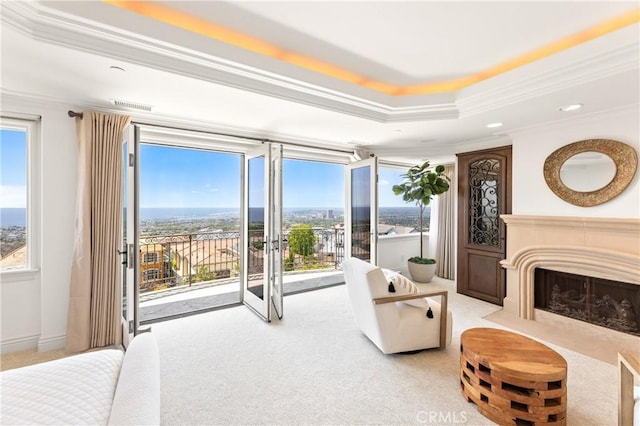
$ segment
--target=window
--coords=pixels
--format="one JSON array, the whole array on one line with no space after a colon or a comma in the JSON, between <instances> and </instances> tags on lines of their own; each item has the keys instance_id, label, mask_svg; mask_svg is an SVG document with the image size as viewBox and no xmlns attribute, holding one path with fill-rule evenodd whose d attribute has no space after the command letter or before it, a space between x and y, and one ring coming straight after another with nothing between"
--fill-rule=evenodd
<instances>
[{"instance_id":1,"label":"window","mask_svg":"<svg viewBox=\"0 0 640 426\"><path fill-rule=\"evenodd\" d=\"M403 200L401 195L395 195L392 190L393 185L399 184L403 182L402 176L406 171L406 169L387 167L381 165L378 170L379 180L378 186L379 196L379 218L378 231L379 235L385 235L404 234L414 232L419 232L419 209L414 203L408 203ZM423 218L423 230L428 232L430 217L430 206L426 206Z\"/></svg>"},{"instance_id":2,"label":"window","mask_svg":"<svg viewBox=\"0 0 640 426\"><path fill-rule=\"evenodd\" d=\"M155 268L151 269L148 269L143 271L143 281L148 281L155 280L159 279L159 270Z\"/></svg>"},{"instance_id":3,"label":"window","mask_svg":"<svg viewBox=\"0 0 640 426\"><path fill-rule=\"evenodd\" d=\"M35 203L36 198L34 184L37 180L35 176L37 172L35 149L35 137L36 121L12 119L1 117L0 122L0 272L19 271L35 269L35 255L38 250L34 249L36 232Z\"/></svg>"},{"instance_id":4,"label":"window","mask_svg":"<svg viewBox=\"0 0 640 426\"><path fill-rule=\"evenodd\" d=\"M159 261L159 256L158 252L148 252L143 254L142 264L149 264L158 263Z\"/></svg>"}]
</instances>

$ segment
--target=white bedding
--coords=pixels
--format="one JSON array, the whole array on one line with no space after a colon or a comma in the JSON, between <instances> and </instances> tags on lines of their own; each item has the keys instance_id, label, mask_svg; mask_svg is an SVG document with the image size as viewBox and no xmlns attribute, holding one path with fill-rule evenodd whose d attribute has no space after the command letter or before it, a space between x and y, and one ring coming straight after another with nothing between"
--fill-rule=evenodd
<instances>
[{"instance_id":1,"label":"white bedding","mask_svg":"<svg viewBox=\"0 0 640 426\"><path fill-rule=\"evenodd\" d=\"M0 373L0 424L68 424L72 425L85 424L107 424L110 413L124 353L116 349L92 352L28 367L23 369L10 370Z\"/></svg>"}]
</instances>

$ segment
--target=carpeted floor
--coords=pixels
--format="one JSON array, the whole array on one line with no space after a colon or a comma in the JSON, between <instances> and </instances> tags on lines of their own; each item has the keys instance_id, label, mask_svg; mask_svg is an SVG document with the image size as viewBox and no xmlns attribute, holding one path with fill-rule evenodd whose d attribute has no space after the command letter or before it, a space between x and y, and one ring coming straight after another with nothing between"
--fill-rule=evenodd
<instances>
[{"instance_id":1,"label":"carpeted floor","mask_svg":"<svg viewBox=\"0 0 640 426\"><path fill-rule=\"evenodd\" d=\"M450 289L450 308L453 312L453 343L445 350L428 350L412 354L384 355L358 330L353 319L345 286L340 286L285 297L285 319L271 324L264 323L243 306L155 324L152 329L160 345L162 377L162 420L163 424L408 424L458 424L479 425L492 424L461 396L459 380L459 335L466 329L479 326L507 328L482 318L499 307L457 294L451 281L438 280L439 284ZM568 425L614 425L617 418L617 372L614 366L549 343L551 347L564 356L568 363Z\"/></svg>"}]
</instances>

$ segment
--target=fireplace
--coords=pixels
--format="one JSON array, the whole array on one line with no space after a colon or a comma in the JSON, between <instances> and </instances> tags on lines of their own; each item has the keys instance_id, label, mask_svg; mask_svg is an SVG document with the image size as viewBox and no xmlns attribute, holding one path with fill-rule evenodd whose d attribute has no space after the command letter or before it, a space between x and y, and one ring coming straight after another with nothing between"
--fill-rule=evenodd
<instances>
[{"instance_id":1,"label":"fireplace","mask_svg":"<svg viewBox=\"0 0 640 426\"><path fill-rule=\"evenodd\" d=\"M539 268L536 268L534 276L534 307L548 312L583 321L640 337L640 286L622 282L594 277Z\"/></svg>"},{"instance_id":2,"label":"fireplace","mask_svg":"<svg viewBox=\"0 0 640 426\"><path fill-rule=\"evenodd\" d=\"M634 286L640 286L640 220L636 219L580 218L574 217L500 215L507 225L507 258L500 263L506 269L507 283L506 296L504 300L504 310L522 319L536 320L534 301L534 285L536 269L544 269L625 283ZM633 306L634 312L640 310L638 306Z\"/></svg>"},{"instance_id":3,"label":"fireplace","mask_svg":"<svg viewBox=\"0 0 640 426\"><path fill-rule=\"evenodd\" d=\"M640 320L637 315L640 310L636 289L640 289L640 219L509 215L501 215L507 226L507 256L501 263L506 272L506 295L500 317L509 324L517 324L525 330L535 330L548 336L558 344L612 363L617 362L617 352L625 350L637 350L640 338L636 331L624 331L620 328L633 329L633 320L640 326ZM569 279L570 275L564 275L564 281L560 281L554 295L554 284L546 290L547 306L543 307L536 303L536 275L540 269L581 276L579 280ZM585 321L586 316L599 318L599 309L604 310L605 305L614 310L617 305L626 325L615 329ZM615 291L600 292L600 283L613 284ZM621 283L632 292L619 294L617 286ZM565 316L561 312L574 309L573 316ZM636 317L630 315L625 297ZM578 309L580 301L587 305Z\"/></svg>"}]
</instances>

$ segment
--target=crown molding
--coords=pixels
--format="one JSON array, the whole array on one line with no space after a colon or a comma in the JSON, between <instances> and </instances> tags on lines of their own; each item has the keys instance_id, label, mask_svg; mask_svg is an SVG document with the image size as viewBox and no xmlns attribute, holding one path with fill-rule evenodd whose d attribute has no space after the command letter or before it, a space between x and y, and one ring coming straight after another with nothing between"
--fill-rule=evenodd
<instances>
[{"instance_id":1,"label":"crown molding","mask_svg":"<svg viewBox=\"0 0 640 426\"><path fill-rule=\"evenodd\" d=\"M637 42L545 72L531 72L519 79L510 82L514 73L498 76L457 92L435 96L393 97L371 92L371 97L366 99L367 91L360 90L358 96L230 61L194 50L161 41L52 9L40 2L11 1L2 3L2 23L36 40L59 45L221 85L384 123L452 119L463 118L581 84L637 68L639 46ZM521 72L537 65L533 63L516 70Z\"/></svg>"},{"instance_id":2,"label":"crown molding","mask_svg":"<svg viewBox=\"0 0 640 426\"><path fill-rule=\"evenodd\" d=\"M456 142L417 143L413 146L403 146L401 155L398 155L398 147L378 148L374 146L365 146L364 148L369 150L381 158L385 157L398 158L400 157L408 159L413 158L422 158L449 157L453 151L456 154L497 147L510 145L512 140L510 136L505 134L497 134L481 138Z\"/></svg>"},{"instance_id":3,"label":"crown molding","mask_svg":"<svg viewBox=\"0 0 640 426\"><path fill-rule=\"evenodd\" d=\"M579 85L585 83L636 69L638 70L640 45L637 41L594 57L579 61L541 73L532 73L528 76L509 83L494 85L486 90L478 91L472 95L464 96L465 92L469 92L474 89L463 90L458 101L461 118L472 116L484 112ZM500 75L494 79L499 82Z\"/></svg>"},{"instance_id":4,"label":"crown molding","mask_svg":"<svg viewBox=\"0 0 640 426\"><path fill-rule=\"evenodd\" d=\"M524 134L553 131L564 128L569 125L574 126L582 126L580 125L591 123L595 120L606 120L613 116L617 116L628 113L636 117L640 108L640 104L636 103L632 103L609 109L605 111L600 111L583 114L576 116L569 116L559 119L522 127L510 129L504 132L512 137L517 137Z\"/></svg>"},{"instance_id":5,"label":"crown molding","mask_svg":"<svg viewBox=\"0 0 640 426\"><path fill-rule=\"evenodd\" d=\"M83 108L83 104L75 100L67 98L63 100L58 98L37 94L5 89L7 88L0 88L0 109L5 110L7 104L12 105L16 105L31 106L36 105L46 107L60 107L70 109Z\"/></svg>"},{"instance_id":6,"label":"crown molding","mask_svg":"<svg viewBox=\"0 0 640 426\"><path fill-rule=\"evenodd\" d=\"M81 111L86 110L91 110L100 112L129 115L133 122L143 123L150 126L187 129L194 132L215 132L235 135L240 138L275 139L296 144L310 145L319 149L338 150L354 150L353 146L347 143L339 144L334 141L304 137L282 133L267 133L250 128L231 126L213 122L166 115L153 112L132 111L124 109L120 109L99 104L88 104L79 100L67 98L63 99L31 93L9 90L2 88L0 92L0 111L12 111L17 106L30 107L34 105L50 108L57 108L66 115L67 110L72 109Z\"/></svg>"},{"instance_id":7,"label":"crown molding","mask_svg":"<svg viewBox=\"0 0 640 426\"><path fill-rule=\"evenodd\" d=\"M38 3L8 2L3 4L2 23L34 39L120 60L172 73L303 104L352 115L382 123L423 120L438 120L458 117L458 111L452 95L449 102L441 102L437 104L406 107L395 107L374 101L240 64L199 52L149 38L50 9Z\"/></svg>"}]
</instances>

